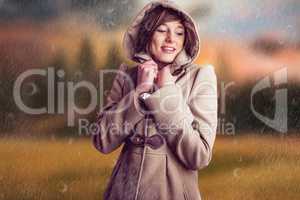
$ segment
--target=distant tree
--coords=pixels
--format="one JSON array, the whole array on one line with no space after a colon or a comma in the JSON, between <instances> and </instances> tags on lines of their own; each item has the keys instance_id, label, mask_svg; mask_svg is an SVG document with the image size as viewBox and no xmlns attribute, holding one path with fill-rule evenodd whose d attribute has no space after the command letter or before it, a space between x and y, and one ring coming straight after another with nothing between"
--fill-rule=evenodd
<instances>
[{"instance_id":1,"label":"distant tree","mask_svg":"<svg viewBox=\"0 0 300 200\"><path fill-rule=\"evenodd\" d=\"M17 116L18 110L17 106L15 104L13 96L13 90L14 82L16 79L17 73L13 70L9 70L9 68L4 66L0 66L0 118L0 132L13 130L12 129L14 128Z\"/></svg>"},{"instance_id":2,"label":"distant tree","mask_svg":"<svg viewBox=\"0 0 300 200\"><path fill-rule=\"evenodd\" d=\"M59 81L65 81L65 82L71 79L67 61L66 56L66 55L63 49L61 49L57 51L54 56L50 63L50 67L52 67L54 68L55 78L54 83L55 85L54 90L52 95L56 97L54 98L57 99L57 86ZM65 88L65 95L66 93L66 86ZM57 109L57 104L55 109L56 111ZM67 98L65 98L65 101L67 101ZM67 85L65 84L64 84L65 86Z\"/></svg>"},{"instance_id":3,"label":"distant tree","mask_svg":"<svg viewBox=\"0 0 300 200\"><path fill-rule=\"evenodd\" d=\"M59 69L66 70L67 68L67 64L66 57L65 53L63 49L61 49L57 51L54 56L51 62L50 61L50 66L52 66L57 70L61 70Z\"/></svg>"},{"instance_id":4,"label":"distant tree","mask_svg":"<svg viewBox=\"0 0 300 200\"><path fill-rule=\"evenodd\" d=\"M255 50L262 53L269 55L271 55L281 50L286 47L286 44L282 43L279 39L264 37L260 37L262 38L258 38L253 42L252 47Z\"/></svg>"},{"instance_id":5,"label":"distant tree","mask_svg":"<svg viewBox=\"0 0 300 200\"><path fill-rule=\"evenodd\" d=\"M221 121L228 122L233 120L231 115L230 104L231 103L233 94L231 90L232 85L227 89L224 92L225 87L229 85L231 81L230 67L227 61L226 60L226 54L221 50L219 50L216 66L216 72L218 79L217 78L219 95L218 102L219 103L218 112L219 120ZM225 100L223 103L223 99Z\"/></svg>"},{"instance_id":6,"label":"distant tree","mask_svg":"<svg viewBox=\"0 0 300 200\"><path fill-rule=\"evenodd\" d=\"M120 64L123 62L124 62L124 60L121 55L120 49L117 44L113 42L110 46L108 50L107 57L106 61L104 65L104 68L111 69L118 69Z\"/></svg>"},{"instance_id":7,"label":"distant tree","mask_svg":"<svg viewBox=\"0 0 300 200\"><path fill-rule=\"evenodd\" d=\"M93 47L91 41L88 37L84 37L81 42L81 45L78 56L78 68L83 74L87 74L94 71L92 70L95 70L95 56L93 51Z\"/></svg>"},{"instance_id":8,"label":"distant tree","mask_svg":"<svg viewBox=\"0 0 300 200\"><path fill-rule=\"evenodd\" d=\"M299 132L300 128L300 83L295 81L290 81L288 85L288 124L289 130L297 133L300 134Z\"/></svg>"},{"instance_id":9,"label":"distant tree","mask_svg":"<svg viewBox=\"0 0 300 200\"><path fill-rule=\"evenodd\" d=\"M78 55L77 65L73 72L72 73L72 80L73 80L75 84L77 81L81 81L83 80L88 81L95 85L97 80L96 61L91 41L88 37L84 37L82 40ZM81 88L77 90L76 97L76 101L78 106L84 107L87 105L90 100L90 95L87 89Z\"/></svg>"},{"instance_id":10,"label":"distant tree","mask_svg":"<svg viewBox=\"0 0 300 200\"><path fill-rule=\"evenodd\" d=\"M112 43L110 47L109 48L105 64L104 65L103 69L109 69L116 70L119 68L120 64L124 62L124 60L121 55L121 53L116 43ZM106 74L106 76L104 78L104 87L102 88L105 90L100 92L104 92L104 94L108 94L107 93L111 88L116 73L112 73L110 74Z\"/></svg>"}]
</instances>

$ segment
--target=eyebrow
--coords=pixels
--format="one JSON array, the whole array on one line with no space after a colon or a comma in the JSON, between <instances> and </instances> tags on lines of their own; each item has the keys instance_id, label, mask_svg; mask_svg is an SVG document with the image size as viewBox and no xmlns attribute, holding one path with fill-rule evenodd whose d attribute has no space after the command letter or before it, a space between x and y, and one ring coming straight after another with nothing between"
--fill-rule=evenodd
<instances>
[{"instance_id":1,"label":"eyebrow","mask_svg":"<svg viewBox=\"0 0 300 200\"><path fill-rule=\"evenodd\" d=\"M183 25L182 24L178 24L176 28L185 29ZM162 23L162 24L157 27L164 26L168 26L164 23Z\"/></svg>"},{"instance_id":2,"label":"eyebrow","mask_svg":"<svg viewBox=\"0 0 300 200\"><path fill-rule=\"evenodd\" d=\"M179 24L176 28L184 29L184 26L180 25Z\"/></svg>"}]
</instances>

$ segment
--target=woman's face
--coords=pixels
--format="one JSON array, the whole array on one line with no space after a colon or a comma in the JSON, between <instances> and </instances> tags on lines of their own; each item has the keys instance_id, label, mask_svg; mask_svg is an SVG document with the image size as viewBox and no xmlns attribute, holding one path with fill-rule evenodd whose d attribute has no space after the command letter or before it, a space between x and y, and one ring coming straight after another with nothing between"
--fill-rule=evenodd
<instances>
[{"instance_id":1,"label":"woman's face","mask_svg":"<svg viewBox=\"0 0 300 200\"><path fill-rule=\"evenodd\" d=\"M172 63L178 54L183 48L185 37L185 31L184 27L180 21L178 20L179 21L174 21L166 22L157 27L153 34L149 47L150 52L153 58L156 62L160 62L165 64Z\"/></svg>"}]
</instances>

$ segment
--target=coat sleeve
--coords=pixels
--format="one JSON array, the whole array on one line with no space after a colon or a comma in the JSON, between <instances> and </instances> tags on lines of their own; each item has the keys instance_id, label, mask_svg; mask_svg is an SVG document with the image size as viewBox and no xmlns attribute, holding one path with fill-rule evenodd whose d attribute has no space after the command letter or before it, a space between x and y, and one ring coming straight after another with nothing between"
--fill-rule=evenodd
<instances>
[{"instance_id":1,"label":"coat sleeve","mask_svg":"<svg viewBox=\"0 0 300 200\"><path fill-rule=\"evenodd\" d=\"M184 99L182 91L180 87L174 84L163 87L156 91L149 97L145 100L145 104L154 116L158 130L165 138L168 145L172 151L185 167L189 169L196 170L203 168L209 164L212 156L212 150L216 135L217 119L217 81L213 66L207 66L200 69L195 78L195 81L191 90L188 104Z\"/></svg>"},{"instance_id":2,"label":"coat sleeve","mask_svg":"<svg viewBox=\"0 0 300 200\"><path fill-rule=\"evenodd\" d=\"M144 115L140 110L141 108L138 100L138 96L134 88L130 88L130 92L124 95L124 85L129 83L125 82L128 81L124 72L127 68L123 63L120 67L118 72L114 79L112 87L107 98L106 104L98 113L95 121L97 129L92 132L92 140L93 144L97 150L103 153L109 153L119 147L131 132L139 121L143 119Z\"/></svg>"}]
</instances>

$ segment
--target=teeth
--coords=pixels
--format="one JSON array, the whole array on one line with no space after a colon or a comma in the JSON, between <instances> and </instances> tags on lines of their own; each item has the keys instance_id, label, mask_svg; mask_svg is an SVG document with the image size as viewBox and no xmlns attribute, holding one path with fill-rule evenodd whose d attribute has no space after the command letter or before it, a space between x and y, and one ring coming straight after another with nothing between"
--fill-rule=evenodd
<instances>
[{"instance_id":1,"label":"teeth","mask_svg":"<svg viewBox=\"0 0 300 200\"><path fill-rule=\"evenodd\" d=\"M175 49L176 48L168 47L163 47L164 50L174 51Z\"/></svg>"}]
</instances>

